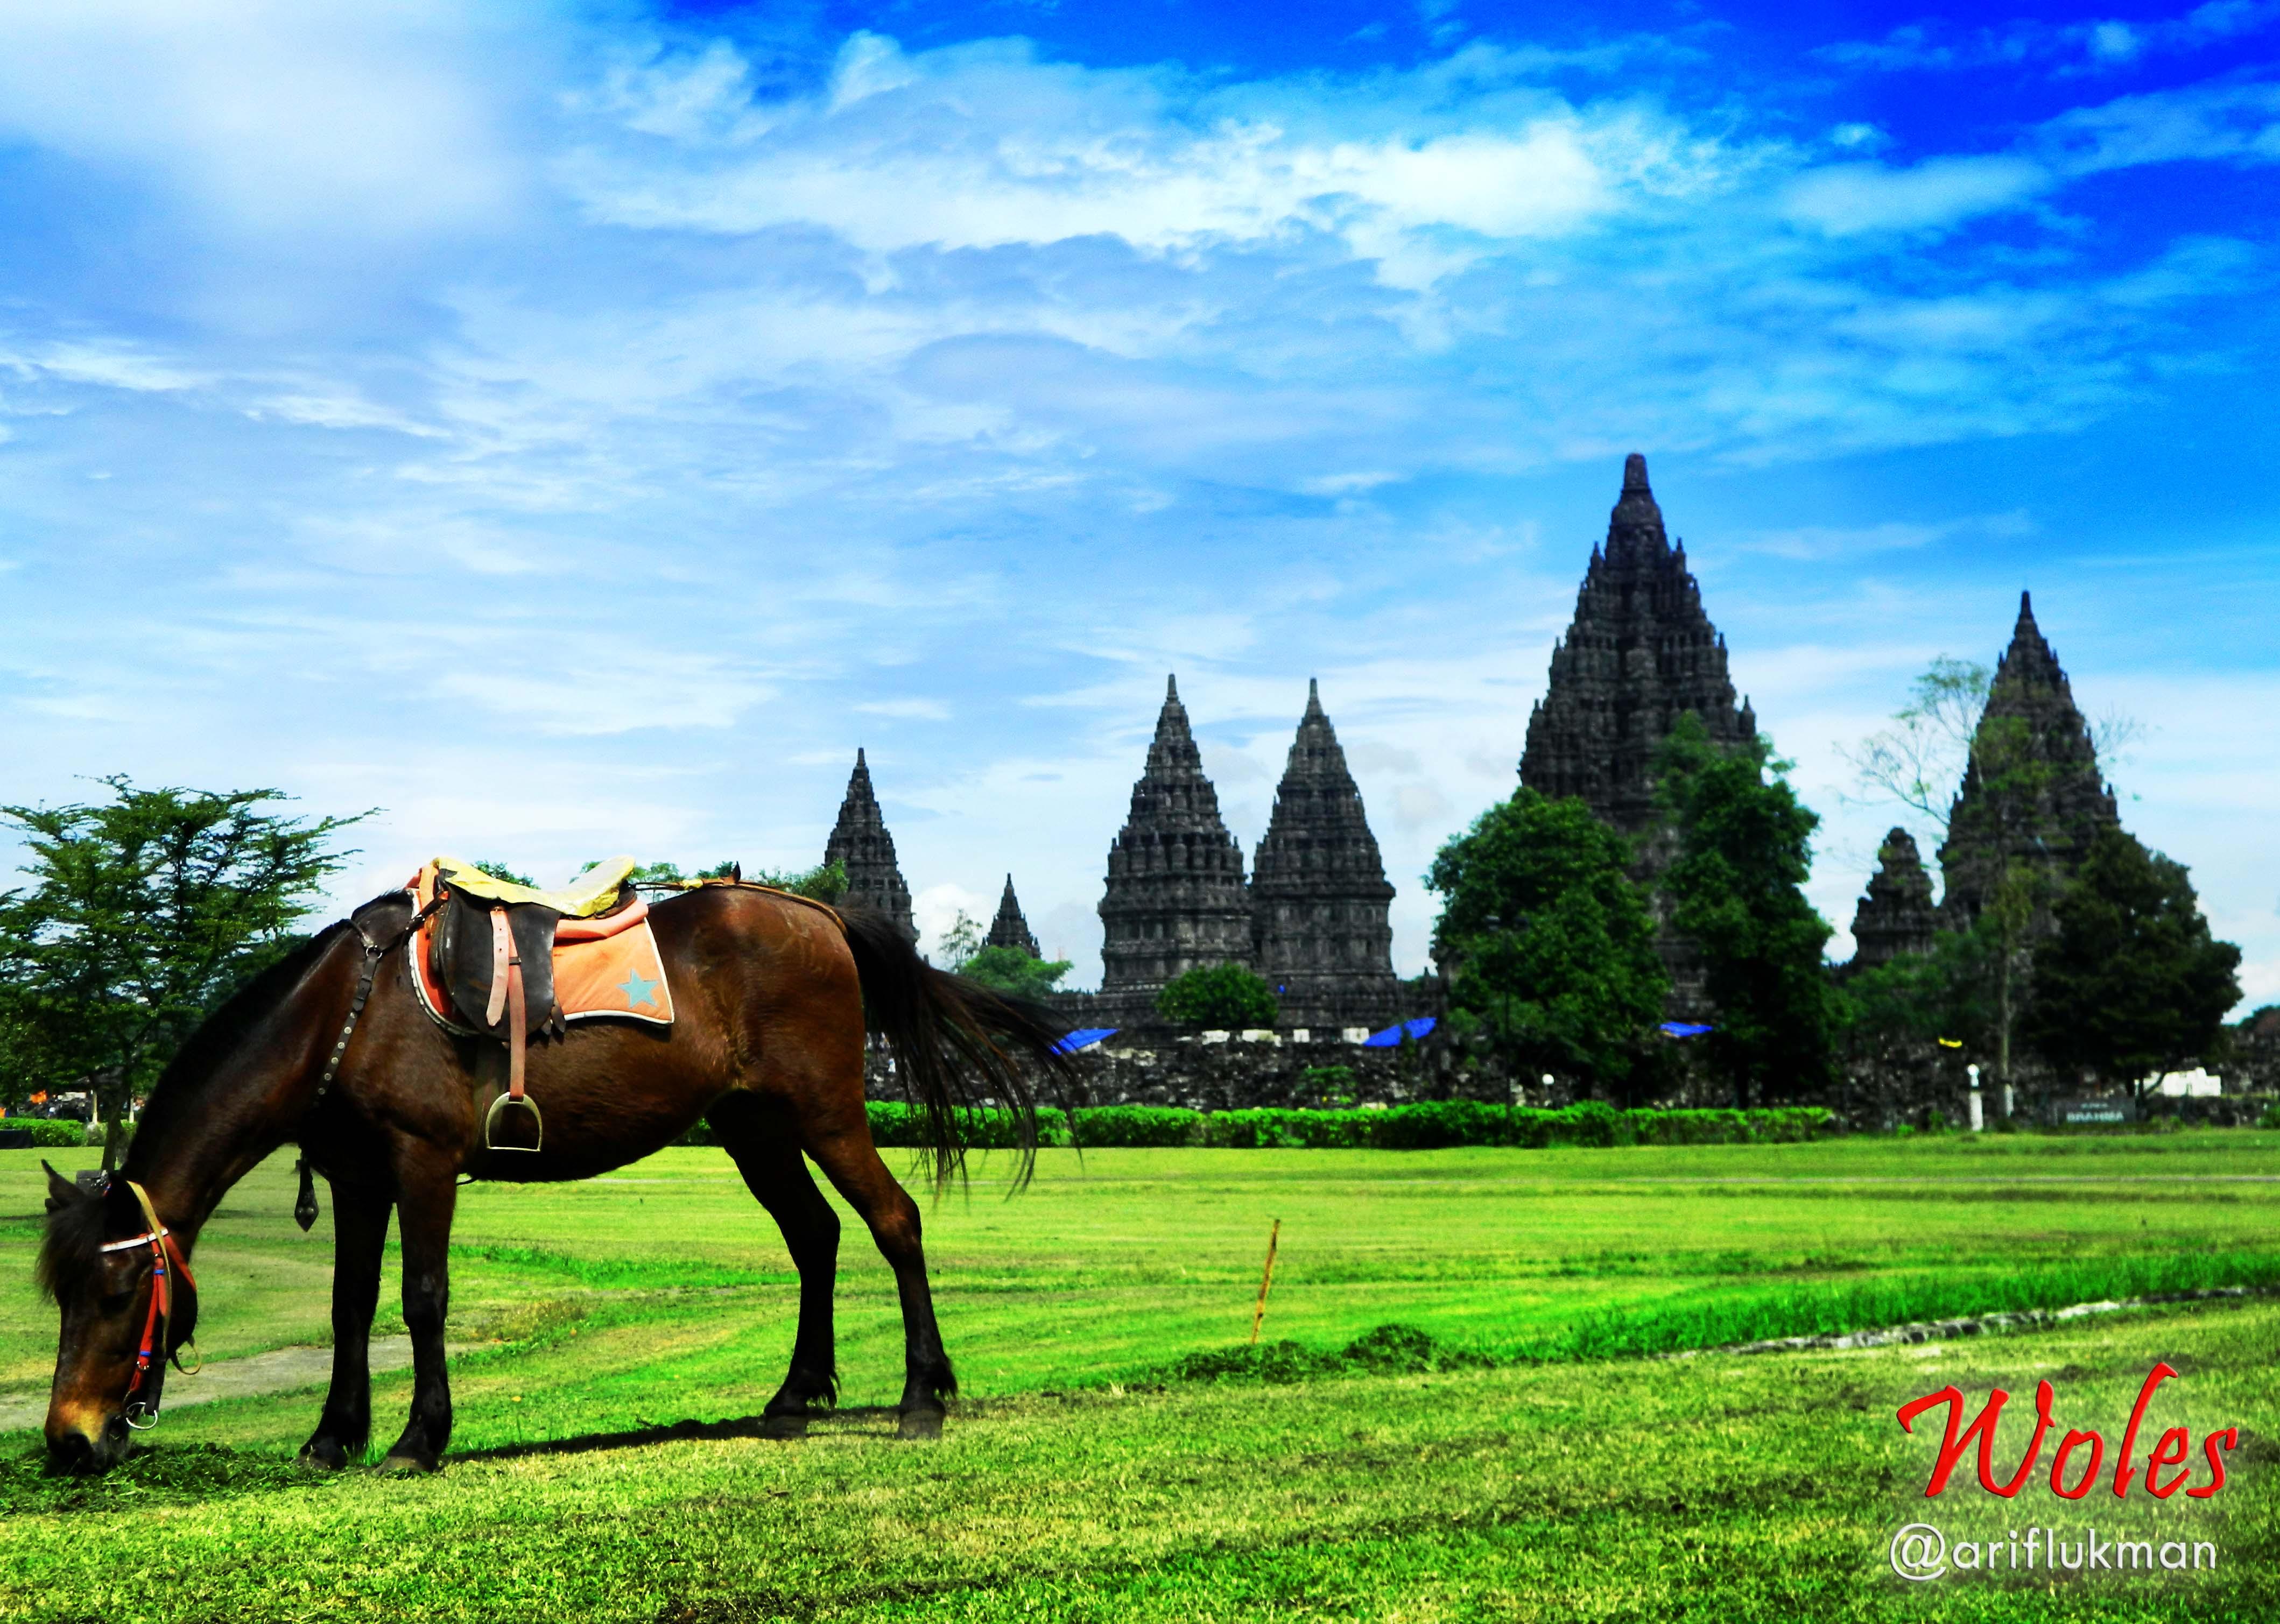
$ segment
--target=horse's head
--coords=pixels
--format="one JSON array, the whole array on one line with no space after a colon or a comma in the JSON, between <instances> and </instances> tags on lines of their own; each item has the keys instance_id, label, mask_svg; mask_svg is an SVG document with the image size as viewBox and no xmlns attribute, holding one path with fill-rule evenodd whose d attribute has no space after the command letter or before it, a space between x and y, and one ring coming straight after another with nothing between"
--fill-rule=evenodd
<instances>
[{"instance_id":1,"label":"horse's head","mask_svg":"<svg viewBox=\"0 0 2280 1624\"><path fill-rule=\"evenodd\" d=\"M51 1459L72 1470L97 1473L115 1464L127 1452L132 1417L157 1408L166 1356L190 1338L196 1312L194 1288L178 1267L170 1276L171 1299L162 1330L154 1318L154 1254L149 1244L112 1245L149 1234L150 1225L125 1178L112 1178L102 1193L82 1190L50 1168L47 1228L38 1267L39 1281L58 1305L61 1319L58 1356L44 1433ZM148 1368L137 1374L146 1333L153 1338Z\"/></svg>"}]
</instances>

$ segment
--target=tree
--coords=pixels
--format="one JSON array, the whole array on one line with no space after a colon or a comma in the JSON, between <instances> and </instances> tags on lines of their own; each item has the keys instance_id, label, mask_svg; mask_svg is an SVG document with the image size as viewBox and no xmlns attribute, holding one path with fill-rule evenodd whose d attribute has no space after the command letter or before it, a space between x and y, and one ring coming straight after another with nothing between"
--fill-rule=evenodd
<instances>
[{"instance_id":1,"label":"tree","mask_svg":"<svg viewBox=\"0 0 2280 1624\"><path fill-rule=\"evenodd\" d=\"M1990 667L1942 655L1911 683L1911 702L1893 715L1894 727L1869 736L1855 751L1838 747L1840 753L1854 768L1869 802L1897 804L1928 830L1945 835L1949 812L1990 694L1992 674Z\"/></svg>"},{"instance_id":2,"label":"tree","mask_svg":"<svg viewBox=\"0 0 2280 1624\"><path fill-rule=\"evenodd\" d=\"M1629 843L1577 798L1550 799L1524 787L1510 800L1490 808L1437 853L1425 883L1446 898L1434 936L1434 956L1448 973L1452 1013L1468 1017L1517 1067L1589 1078L1612 1089L1627 1081L1660 1012L1668 985L1645 899L1627 874Z\"/></svg>"},{"instance_id":3,"label":"tree","mask_svg":"<svg viewBox=\"0 0 2280 1624\"><path fill-rule=\"evenodd\" d=\"M1819 1089L1830 1081L1840 1009L1822 957L1830 930L1799 889L1809 872L1811 835L1819 819L1799 802L1783 775L1791 764L1776 759L1763 735L1723 750L1713 743L1698 718L1688 712L1672 730L1656 758L1658 797L1678 850L1660 884L1672 905L1672 923L1702 954L1714 1030L1700 1040L1710 1065L1733 1084L1737 1108Z\"/></svg>"},{"instance_id":4,"label":"tree","mask_svg":"<svg viewBox=\"0 0 2280 1624\"><path fill-rule=\"evenodd\" d=\"M847 888L844 866L835 860L805 871L757 869L751 875L744 875L740 862L726 858L710 867L686 874L670 859L638 866L630 877L632 884L664 889L687 887L706 880L743 879L748 882L826 902L836 902Z\"/></svg>"},{"instance_id":5,"label":"tree","mask_svg":"<svg viewBox=\"0 0 2280 1624\"><path fill-rule=\"evenodd\" d=\"M1019 948L983 946L956 967L956 973L996 990L1035 1002L1043 1002L1073 966L1071 960L1042 961Z\"/></svg>"},{"instance_id":6,"label":"tree","mask_svg":"<svg viewBox=\"0 0 2280 1624\"><path fill-rule=\"evenodd\" d=\"M1982 729L1995 674L1989 666L1942 655L1910 683L1910 702L1892 716L1893 726L1869 736L1853 750L1837 746L1838 753L1854 768L1863 804L1895 805L1934 846L1945 839L1955 796L1967 766L1976 759L1983 774L1993 780L2017 772L2028 755L2028 731L2011 718L2012 726ZM2118 711L2109 711L2088 728L2099 773L2110 776L2113 766L2144 730L2138 720Z\"/></svg>"},{"instance_id":7,"label":"tree","mask_svg":"<svg viewBox=\"0 0 2280 1624\"><path fill-rule=\"evenodd\" d=\"M212 794L173 788L138 789L123 775L100 780L113 791L110 803L52 808L0 806L0 817L25 835L30 888L0 895L0 1017L35 1035L35 1047L56 1083L87 1082L112 1126L104 1165L116 1165L119 1120L130 1098L148 1088L185 1036L240 983L290 946L294 924L314 907L318 888L355 853L331 849L334 835L369 814L304 821L263 810L289 798L273 789Z\"/></svg>"},{"instance_id":8,"label":"tree","mask_svg":"<svg viewBox=\"0 0 2280 1624\"><path fill-rule=\"evenodd\" d=\"M1267 984L1259 977L1235 964L1192 968L1170 981L1159 994L1155 1004L1159 1016L1176 1025L1203 1028L1236 1030L1272 1026L1278 1014L1278 1004Z\"/></svg>"},{"instance_id":9,"label":"tree","mask_svg":"<svg viewBox=\"0 0 2280 1624\"><path fill-rule=\"evenodd\" d=\"M2076 875L2052 905L2057 929L2033 950L2034 997L2022 1021L2022 1035L2052 1065L2084 1070L2111 1082L2127 1082L2138 1093L2150 1077L2207 1062L2220 1043L2225 1015L2238 999L2239 948L2214 939L2184 866L2148 849L2118 827L2102 832Z\"/></svg>"}]
</instances>

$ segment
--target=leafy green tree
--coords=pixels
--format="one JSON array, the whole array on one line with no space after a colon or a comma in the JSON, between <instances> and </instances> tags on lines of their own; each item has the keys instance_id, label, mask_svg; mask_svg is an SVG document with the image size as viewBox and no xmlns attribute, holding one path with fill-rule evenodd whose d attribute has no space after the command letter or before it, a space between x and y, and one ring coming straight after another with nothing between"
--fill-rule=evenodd
<instances>
[{"instance_id":1,"label":"leafy green tree","mask_svg":"<svg viewBox=\"0 0 2280 1624\"><path fill-rule=\"evenodd\" d=\"M1488 1033L1498 1053L1530 1074L1543 1071L1586 1077L1613 1090L1628 1080L1660 1015L1668 985L1645 900L1627 873L1629 845L1577 798L1550 799L1524 787L1510 800L1490 808L1437 853L1425 882L1446 898L1434 936L1434 958L1448 970L1452 1009Z\"/></svg>"},{"instance_id":2,"label":"leafy green tree","mask_svg":"<svg viewBox=\"0 0 2280 1624\"><path fill-rule=\"evenodd\" d=\"M1822 957L1830 929L1802 896L1817 816L1798 801L1784 775L1791 764L1776 759L1764 737L1723 750L1712 743L1698 716L1682 715L1657 757L1658 797L1678 850L1660 884L1672 905L1672 923L1701 953L1714 1030L1700 1040L1708 1064L1732 1084L1737 1107L1815 1092L1831 1081L1840 1007Z\"/></svg>"},{"instance_id":3,"label":"leafy green tree","mask_svg":"<svg viewBox=\"0 0 2280 1624\"><path fill-rule=\"evenodd\" d=\"M231 990L291 943L293 925L315 906L318 888L355 853L333 849L332 837L366 815L303 821L264 810L289 797L274 789L209 793L176 789L138 789L123 775L101 780L113 793L109 803L49 808L0 806L0 818L23 835L30 886L0 896L0 1019L25 1034L58 1086L90 1085L112 1128L104 1165L116 1165L119 1120L131 1097L148 1089L180 1043Z\"/></svg>"},{"instance_id":4,"label":"leafy green tree","mask_svg":"<svg viewBox=\"0 0 2280 1624\"><path fill-rule=\"evenodd\" d=\"M986 934L982 924L962 909L959 909L951 926L945 930L936 949L944 967L959 974L982 949Z\"/></svg>"},{"instance_id":5,"label":"leafy green tree","mask_svg":"<svg viewBox=\"0 0 2280 1624\"><path fill-rule=\"evenodd\" d=\"M738 861L728 859L688 874L669 859L639 866L630 877L635 885L666 888L688 886L706 880L743 878L753 883L827 902L836 902L847 888L843 866L835 861L805 871L774 871L761 869L745 876Z\"/></svg>"},{"instance_id":6,"label":"leafy green tree","mask_svg":"<svg viewBox=\"0 0 2280 1624\"><path fill-rule=\"evenodd\" d=\"M1955 1040L1972 1054L1983 1054L1995 1039L1998 1010L1991 991L1996 981L1990 966L2003 946L1993 921L1984 918L1966 930L1937 932L1927 952L1899 955L1882 965L1852 974L1842 985L1843 1019L1856 1048L1919 1044L1942 1039Z\"/></svg>"},{"instance_id":7,"label":"leafy green tree","mask_svg":"<svg viewBox=\"0 0 2280 1624\"><path fill-rule=\"evenodd\" d=\"M1072 967L1071 960L1042 961L1017 947L981 947L957 967L957 973L996 990L1036 1002L1044 1001Z\"/></svg>"},{"instance_id":8,"label":"leafy green tree","mask_svg":"<svg viewBox=\"0 0 2280 1624\"><path fill-rule=\"evenodd\" d=\"M2057 928L2032 950L2033 997L2022 1020L2022 1036L2049 1062L2141 1089L2148 1077L2207 1062L2221 1043L2224 1016L2239 998L2238 946L2214 939L2184 866L2153 851L2117 827L2100 834L2076 876L2052 905Z\"/></svg>"},{"instance_id":9,"label":"leafy green tree","mask_svg":"<svg viewBox=\"0 0 2280 1624\"><path fill-rule=\"evenodd\" d=\"M1159 994L1155 1004L1159 1014L1175 1025L1199 1028L1234 1030L1270 1027L1278 1016L1278 1004L1267 984L1259 977L1237 965L1226 964L1192 968L1170 981Z\"/></svg>"}]
</instances>

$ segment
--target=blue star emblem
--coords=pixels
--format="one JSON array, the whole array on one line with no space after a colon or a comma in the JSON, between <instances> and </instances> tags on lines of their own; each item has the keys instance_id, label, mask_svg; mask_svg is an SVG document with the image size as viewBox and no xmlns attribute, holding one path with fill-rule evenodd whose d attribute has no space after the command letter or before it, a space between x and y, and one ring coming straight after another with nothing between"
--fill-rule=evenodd
<instances>
[{"instance_id":1,"label":"blue star emblem","mask_svg":"<svg viewBox=\"0 0 2280 1624\"><path fill-rule=\"evenodd\" d=\"M629 972L627 981L619 984L619 989L625 994L629 1008L654 1002L654 995L659 981L641 976L637 969Z\"/></svg>"}]
</instances>

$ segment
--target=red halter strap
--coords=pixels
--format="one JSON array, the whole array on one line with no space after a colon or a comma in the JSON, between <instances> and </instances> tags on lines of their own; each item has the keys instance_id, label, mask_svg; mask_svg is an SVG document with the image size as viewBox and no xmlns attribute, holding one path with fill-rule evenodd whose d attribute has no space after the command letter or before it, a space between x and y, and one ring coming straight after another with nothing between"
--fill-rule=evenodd
<instances>
[{"instance_id":1,"label":"red halter strap","mask_svg":"<svg viewBox=\"0 0 2280 1624\"><path fill-rule=\"evenodd\" d=\"M173 1274L177 1274L193 1291L196 1284L184 1257L167 1228L158 1219L147 1191L140 1184L127 1180L127 1188L134 1194L150 1228L142 1234L104 1245L100 1250L108 1253L148 1244L151 1256L151 1292L137 1352L135 1373L125 1396L131 1426L133 1411L141 1407L152 1418L141 1426L155 1425L158 1412L155 1406L137 1406L131 1402L145 1384L154 1357L166 1358L171 1326ZM173 1355L177 1367L193 1374L198 1366L181 1367L178 1352Z\"/></svg>"}]
</instances>

